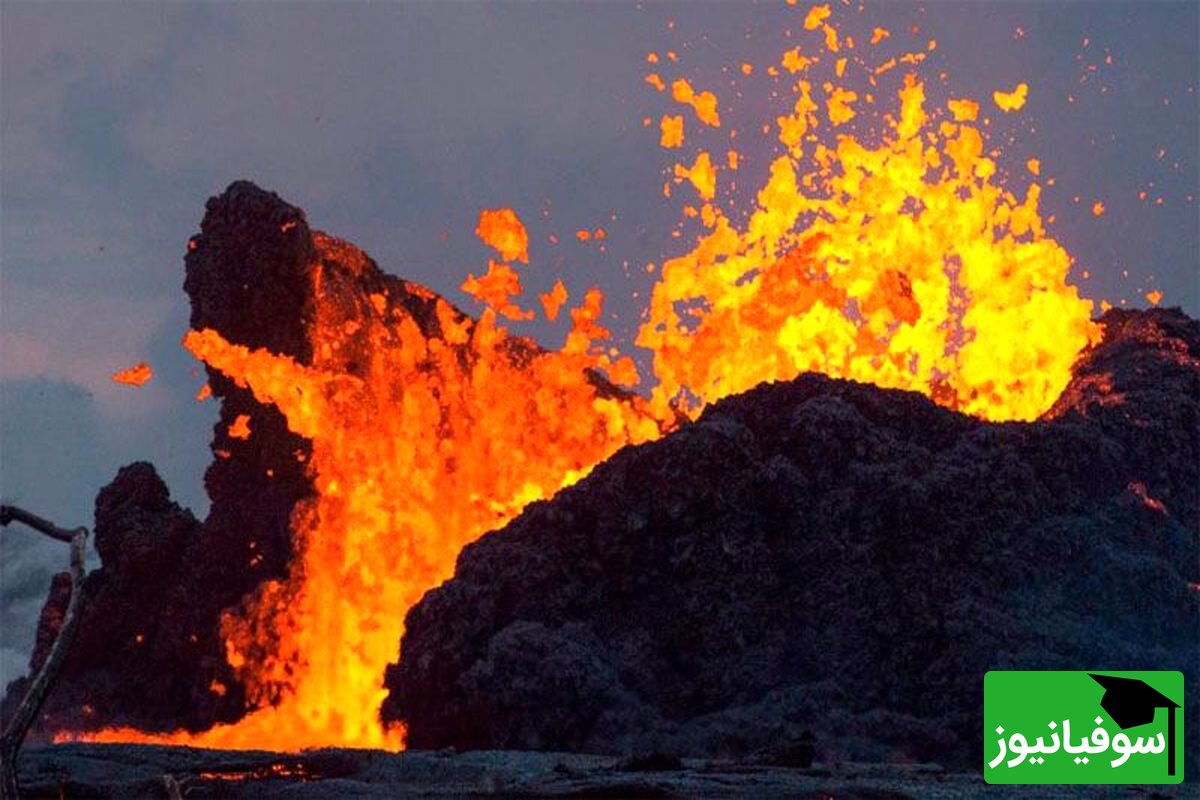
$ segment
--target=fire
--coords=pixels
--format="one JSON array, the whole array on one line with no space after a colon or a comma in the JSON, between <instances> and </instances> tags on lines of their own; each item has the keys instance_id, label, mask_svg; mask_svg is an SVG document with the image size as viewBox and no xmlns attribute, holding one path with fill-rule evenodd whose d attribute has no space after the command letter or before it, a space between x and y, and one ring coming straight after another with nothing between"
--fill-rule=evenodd
<instances>
[{"instance_id":1,"label":"fire","mask_svg":"<svg viewBox=\"0 0 1200 800\"><path fill-rule=\"evenodd\" d=\"M480 214L476 232L480 239L495 249L505 261L518 261L528 264L528 234L522 222L512 209L485 209Z\"/></svg>"},{"instance_id":2,"label":"fire","mask_svg":"<svg viewBox=\"0 0 1200 800\"><path fill-rule=\"evenodd\" d=\"M251 433L250 420L249 415L242 414L237 416L228 429L228 435L232 438L246 440L250 438Z\"/></svg>"},{"instance_id":3,"label":"fire","mask_svg":"<svg viewBox=\"0 0 1200 800\"><path fill-rule=\"evenodd\" d=\"M969 100L949 100L950 120L928 111L923 83L910 73L897 92L897 113L887 118L879 145L871 146L845 134L828 143L819 134L824 123L812 83L797 81L793 114L777 119L778 139L787 151L772 162L769 176L744 227L712 203L704 220L706 231L693 251L665 262L637 343L654 353L654 408L658 413L684 401L696 412L705 404L770 380L784 380L806 370L925 393L947 406L990 419L1034 419L1065 389L1076 354L1097 336L1089 303L1067 281L1070 255L1046 234L1038 209L1041 187L1031 183L1022 199L998 184L996 163L984 154L984 133L974 125L979 105ZM844 122L846 91L825 83L829 125ZM703 200L714 198L716 178L711 169L697 182L692 170L675 169L691 178ZM696 162L712 166L703 151Z\"/></svg>"},{"instance_id":4,"label":"fire","mask_svg":"<svg viewBox=\"0 0 1200 800\"><path fill-rule=\"evenodd\" d=\"M1028 85L1024 83L1020 83L1011 92L1006 92L998 90L993 93L993 99L997 107L1006 113L1019 110L1024 106L1028 95Z\"/></svg>"},{"instance_id":5,"label":"fire","mask_svg":"<svg viewBox=\"0 0 1200 800\"><path fill-rule=\"evenodd\" d=\"M149 364L141 362L133 366L115 373L111 377L112 381L119 384L135 387L143 386L151 380L153 376L153 371Z\"/></svg>"},{"instance_id":6,"label":"fire","mask_svg":"<svg viewBox=\"0 0 1200 800\"><path fill-rule=\"evenodd\" d=\"M606 368L620 378L624 368L593 345L608 333L597 324L602 300L594 291L571 314L576 324L563 350L549 353L497 326L495 309L487 308L477 323L427 291L440 335L427 335L398 295L362 308L340 305L346 287L318 263L311 269L317 316L309 332L316 354L311 365L226 342L216 330L192 331L184 342L190 351L284 413L292 430L314 441L310 468L319 499L293 513L293 527L302 552L287 581L265 583L241 613L228 613L223 624L228 656L259 709L234 726L222 726L198 735L150 736L127 730L101 732L99 740L174 742L213 747L270 747L282 750L338 745L399 748L403 731L382 729L378 719L384 665L395 658L405 612L426 591L449 577L462 546L506 522L532 501L549 497L625 444L657 438L662 431L639 397L620 393L592 370ZM321 261L346 260L345 246L327 237L316 238Z\"/></svg>"},{"instance_id":7,"label":"fire","mask_svg":"<svg viewBox=\"0 0 1200 800\"><path fill-rule=\"evenodd\" d=\"M740 163L737 151L715 159L702 147L671 171L700 198L684 215L703 228L690 250L663 262L636 343L650 351L656 383L642 396L616 388L640 383L634 361L604 345L603 296L593 288L569 311L573 327L558 351L547 351L503 328L498 319L527 320L517 263L528 264L529 237L515 210L483 210L475 233L499 255L461 287L486 307L477 322L425 289L405 284L430 310L423 315L385 290L363 303L346 302L363 255L335 239L315 234L318 258L311 268L311 364L230 343L216 330L191 331L184 340L189 351L283 413L292 431L313 441L309 470L317 498L295 509L292 522L298 553L287 580L268 582L222 621L228 657L257 708L239 723L196 734L154 736L131 730L104 731L84 738L288 750L317 746L402 747L403 731L383 728L378 718L384 667L395 658L406 612L427 590L450 577L460 548L582 477L619 448L657 438L708 404L766 381L787 380L806 370L924 393L945 406L992 420L1030 420L1046 411L1066 386L1076 354L1098 335L1090 306L1066 280L1071 258L1045 231L1038 207L1041 186L1006 187L985 142L979 103L962 97L931 108L923 82L911 71L886 95L879 83L899 64L916 68L933 45L877 63L839 55L835 75L854 87L811 76L827 53L850 53L855 42L837 33L829 6L815 6L804 19L807 40L765 71L791 86L786 112L767 123L779 147L751 208L722 207L717 191ZM670 81L672 101L690 106L711 136L721 128L718 97L680 77ZM657 141L673 151L683 147L683 117L663 114ZM845 124L876 104L890 107L877 129L858 134ZM537 299L551 321L569 299L561 280ZM1006 113L1024 105L1027 85L992 97ZM669 84L656 72L646 79L659 92ZM872 46L892 35L877 27ZM350 264L344 275L329 264Z\"/></svg>"}]
</instances>

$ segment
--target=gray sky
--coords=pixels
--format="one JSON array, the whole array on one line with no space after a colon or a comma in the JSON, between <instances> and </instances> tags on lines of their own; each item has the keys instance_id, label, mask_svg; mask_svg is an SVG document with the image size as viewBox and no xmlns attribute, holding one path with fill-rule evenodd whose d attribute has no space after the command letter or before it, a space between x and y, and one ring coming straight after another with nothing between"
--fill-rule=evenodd
<instances>
[{"instance_id":1,"label":"gray sky","mask_svg":"<svg viewBox=\"0 0 1200 800\"><path fill-rule=\"evenodd\" d=\"M665 100L643 83L647 51L678 51L681 74L716 92L729 119L773 119L764 85L720 69L747 61L763 67L785 49L807 6L778 3L645 4L552 2L535 4L297 3L221 4L5 3L0 12L0 494L70 525L89 524L94 492L130 459L153 460L181 503L205 514L202 478L214 408L194 403L196 366L178 345L188 319L181 261L187 238L198 229L205 199L238 178L250 178L306 209L313 225L359 244L392 273L420 281L472 310L457 288L468 271L479 271L488 253L471 233L480 207L512 206L529 226L532 242L525 291L545 291L560 274L577 295L590 284L604 288L619 341L630 341L650 282L642 267L682 251L671 235L682 201L661 196L662 170L674 162L640 120L666 111ZM877 24L901 33L913 24L939 45L921 73L947 72L955 94L987 99L993 90L1028 81L1032 92L1024 112L994 128L1008 168L1036 155L1057 184L1043 195L1044 214L1058 217L1052 232L1093 276L1080 284L1089 297L1138 303L1149 288L1197 316L1198 70L1200 19L1197 3L1004 3L869 5L864 13L839 12L842 27L862 39ZM48 578L66 555L15 529L0 538L0 679L21 671ZM743 186L764 173L772 152L765 141L741 140ZM113 385L108 375L141 359L155 366L155 380L137 391ZM575 229L600 226L609 232L604 250L573 240ZM553 347L565 332L565 322L526 329ZM1100 220L1089 213L1094 199L1108 206Z\"/></svg>"}]
</instances>

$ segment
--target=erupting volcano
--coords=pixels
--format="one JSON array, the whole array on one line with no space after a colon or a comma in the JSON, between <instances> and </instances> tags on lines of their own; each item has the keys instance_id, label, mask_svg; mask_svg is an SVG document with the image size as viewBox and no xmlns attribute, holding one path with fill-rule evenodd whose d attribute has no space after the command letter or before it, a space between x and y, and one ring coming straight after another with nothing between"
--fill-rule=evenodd
<instances>
[{"instance_id":1,"label":"erupting volcano","mask_svg":"<svg viewBox=\"0 0 1200 800\"><path fill-rule=\"evenodd\" d=\"M947 411L975 419L949 423L936 410L920 411L941 426L1044 419L1067 388L1080 355L1101 342L1105 330L1068 276L1073 259L1048 231L1039 209L1040 169L1008 170L989 136L990 117L1018 114L1031 87L997 84L995 96L973 100L947 91L945 78L921 73L935 42L878 28L868 42L843 34L829 5L800 16L794 47L768 63L729 65L737 75L766 74L784 113L750 123L718 88L694 85L677 54L649 53L645 89L660 106L658 121L647 117L668 160L663 194L682 203L681 253L663 259L631 353L613 347L600 290L558 282L551 293L526 297L520 279L544 257L516 209L481 209L476 233L496 254L461 285L481 309L474 318L426 287L389 276L355 246L310 228L303 212L249 183L238 182L213 201L185 256L193 326L183 345L206 366L211 394L223 402L208 482L215 499L208 523L172 516L187 536L216 536L230 560L221 603L194 612L202 631L164 629L156 646L185 654L189 635L209 649L178 691L203 711L187 721L125 713L97 697L80 706L91 666L74 660L44 726L58 740L173 743L220 748L405 747L405 724L381 719L385 671L397 662L408 610L452 576L464 547L581 480L619 451L685 430L717 401L809 373L922 394ZM515 328L539 313L552 322L563 309L573 325L559 349L544 348ZM751 201L734 188L751 152L770 165ZM149 519L185 514L162 495Z\"/></svg>"}]
</instances>

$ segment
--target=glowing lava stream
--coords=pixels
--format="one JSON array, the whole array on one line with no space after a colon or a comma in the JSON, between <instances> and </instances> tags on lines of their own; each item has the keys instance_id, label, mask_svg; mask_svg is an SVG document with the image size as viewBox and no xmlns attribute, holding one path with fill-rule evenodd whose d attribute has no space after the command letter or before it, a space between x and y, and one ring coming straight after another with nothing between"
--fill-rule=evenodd
<instances>
[{"instance_id":1,"label":"glowing lava stream","mask_svg":"<svg viewBox=\"0 0 1200 800\"><path fill-rule=\"evenodd\" d=\"M718 159L704 149L676 167L664 193L690 185L700 198L683 213L703 230L691 252L664 262L636 343L651 350L656 383L647 398L613 391L586 376L594 368L624 387L638 383L632 363L601 348L600 293L592 289L572 311L573 329L558 352L534 352L496 323L498 317L524 320L518 263L527 263L528 236L514 211L485 211L477 232L501 257L462 287L487 306L477 324L437 300L440 335L428 337L384 295L353 315L325 297L319 267L314 269L313 365L229 344L215 331L192 331L185 343L194 354L281 410L293 431L313 441L310 469L318 498L292 515L298 554L287 580L264 584L241 613L227 612L223 626L228 656L259 708L238 723L202 733L156 735L124 729L62 737L114 741L148 741L286 750L325 745L400 748L403 731L383 729L377 717L385 666L396 657L406 609L451 575L461 547L579 478L622 446L658 438L673 427L680 411L691 417L718 398L809 371L922 392L948 407L993 420L1034 420L1066 387L1076 355L1098 335L1090 303L1067 282L1070 257L1045 231L1038 208L1040 185L1030 184L1021 198L998 184L997 164L986 153L978 103L962 98L930 111L922 81L907 73L888 94L877 86L902 64L915 70L933 47L870 60L868 46L840 35L827 8L818 6L803 21L811 42L787 52L774 70L793 99L788 112L773 121L780 147L745 224L739 226L716 199L721 177L740 169L736 151ZM680 79L670 83L653 72L646 81L678 102L661 124L663 146L677 152L686 136L677 111L711 135L722 123L715 96ZM897 104L870 135L852 135L847 126L879 93ZM1024 84L993 99L1003 114L1021 108L1029 89ZM551 320L567 297L561 284L541 301ZM810 80L809 73L834 58L838 83ZM350 372L343 354L352 339L367 363ZM846 88L847 66L862 84ZM877 30L870 47L892 40Z\"/></svg>"}]
</instances>

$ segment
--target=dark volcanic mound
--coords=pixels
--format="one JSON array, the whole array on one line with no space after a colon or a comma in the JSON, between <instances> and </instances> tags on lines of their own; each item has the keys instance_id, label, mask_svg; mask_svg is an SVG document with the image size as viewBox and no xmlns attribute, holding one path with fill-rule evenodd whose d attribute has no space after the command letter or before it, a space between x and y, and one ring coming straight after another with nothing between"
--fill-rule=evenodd
<instances>
[{"instance_id":1,"label":"dark volcanic mound","mask_svg":"<svg viewBox=\"0 0 1200 800\"><path fill-rule=\"evenodd\" d=\"M693 756L783 753L810 730L824 759L921 759L977 767L981 748L983 674L990 669L1182 669L1188 678L1188 719L1198 722L1198 536L1200 525L1200 324L1177 311L1108 312L1105 342L1083 357L1072 383L1051 412L1035 423L990 424L940 408L923 397L809 374L721 401L695 423L658 442L621 451L580 483L463 550L454 577L409 612L399 665L389 668L383 717L407 723L410 748L562 749L601 753L653 749Z\"/></svg>"}]
</instances>

